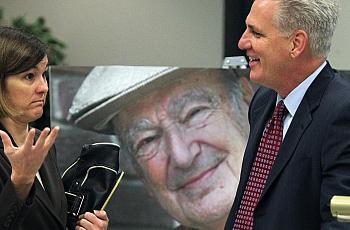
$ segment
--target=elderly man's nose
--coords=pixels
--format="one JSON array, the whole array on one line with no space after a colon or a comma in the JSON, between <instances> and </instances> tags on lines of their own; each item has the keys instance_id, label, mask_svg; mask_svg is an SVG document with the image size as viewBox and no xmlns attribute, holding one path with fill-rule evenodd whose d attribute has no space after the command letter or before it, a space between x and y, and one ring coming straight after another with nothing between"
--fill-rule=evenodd
<instances>
[{"instance_id":1,"label":"elderly man's nose","mask_svg":"<svg viewBox=\"0 0 350 230\"><path fill-rule=\"evenodd\" d=\"M172 163L175 167L184 168L189 168L200 151L200 147L198 143L190 141L188 136L184 136L180 131L175 131L168 135L168 153L171 160L171 165Z\"/></svg>"}]
</instances>

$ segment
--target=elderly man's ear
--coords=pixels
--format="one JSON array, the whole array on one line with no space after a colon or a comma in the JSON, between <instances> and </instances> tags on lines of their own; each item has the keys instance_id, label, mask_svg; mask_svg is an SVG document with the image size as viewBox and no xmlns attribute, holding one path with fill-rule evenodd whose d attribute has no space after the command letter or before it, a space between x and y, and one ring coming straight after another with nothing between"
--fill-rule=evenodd
<instances>
[{"instance_id":1,"label":"elderly man's ear","mask_svg":"<svg viewBox=\"0 0 350 230\"><path fill-rule=\"evenodd\" d=\"M251 100L254 93L254 91L250 82L247 77L242 76L244 77L240 77L240 82L239 80L240 85L240 88L242 92L243 96L243 100L249 105Z\"/></svg>"}]
</instances>

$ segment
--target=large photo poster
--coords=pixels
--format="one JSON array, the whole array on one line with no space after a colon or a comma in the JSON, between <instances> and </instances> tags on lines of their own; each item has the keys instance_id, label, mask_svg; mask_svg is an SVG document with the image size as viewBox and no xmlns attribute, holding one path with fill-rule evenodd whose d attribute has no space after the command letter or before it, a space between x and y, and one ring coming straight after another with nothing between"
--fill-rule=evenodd
<instances>
[{"instance_id":1,"label":"large photo poster","mask_svg":"<svg viewBox=\"0 0 350 230\"><path fill-rule=\"evenodd\" d=\"M187 229L182 227L222 229L232 204L239 179L241 162L248 134L247 112L253 89L248 79L248 70L202 68L186 68L155 66L93 66L89 67L53 66L50 70L50 96L51 126L60 126L60 133L56 143L58 162L61 173L77 158L84 144L107 142L115 143L120 146L120 166L125 175L106 208L110 221L110 229Z\"/></svg>"}]
</instances>

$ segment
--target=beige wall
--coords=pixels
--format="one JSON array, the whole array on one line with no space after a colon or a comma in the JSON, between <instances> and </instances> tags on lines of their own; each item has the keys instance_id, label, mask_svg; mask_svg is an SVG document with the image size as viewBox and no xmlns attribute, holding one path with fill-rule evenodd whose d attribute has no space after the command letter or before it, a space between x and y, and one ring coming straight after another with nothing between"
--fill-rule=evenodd
<instances>
[{"instance_id":1,"label":"beige wall","mask_svg":"<svg viewBox=\"0 0 350 230\"><path fill-rule=\"evenodd\" d=\"M137 65L153 65L202 66L217 67L221 66L223 41L223 0L95 0L2 0L0 4L4 9L6 19L23 14L27 15L30 20L42 15L47 19L47 23L52 29L55 35L65 41L70 46L67 50L67 65L93 65L114 64Z\"/></svg>"},{"instance_id":2,"label":"beige wall","mask_svg":"<svg viewBox=\"0 0 350 230\"><path fill-rule=\"evenodd\" d=\"M102 65L113 64L136 65L171 65L189 67L220 67L222 63L223 45L224 0L72 0L2 0L0 4L5 10L5 20L25 13L30 20L42 15L47 19L47 23L52 29L55 35L64 40L68 45L66 62L70 65ZM350 35L349 31L350 11L350 0L341 0L342 13L334 38L332 50L329 59L335 68L344 69L350 69L350 62L348 56L350 52Z\"/></svg>"},{"instance_id":3,"label":"beige wall","mask_svg":"<svg viewBox=\"0 0 350 230\"><path fill-rule=\"evenodd\" d=\"M345 70L350 70L350 60L349 58L350 48L350 2L349 0L340 0L341 4L341 9L339 21L337 28L334 35L332 48L329 57L331 63L334 68Z\"/></svg>"}]
</instances>

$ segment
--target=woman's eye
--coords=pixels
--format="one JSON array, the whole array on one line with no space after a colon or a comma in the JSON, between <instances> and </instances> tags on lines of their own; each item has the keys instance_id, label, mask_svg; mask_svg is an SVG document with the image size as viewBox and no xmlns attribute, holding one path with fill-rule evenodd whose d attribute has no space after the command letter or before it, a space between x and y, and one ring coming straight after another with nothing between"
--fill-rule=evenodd
<instances>
[{"instance_id":1,"label":"woman's eye","mask_svg":"<svg viewBox=\"0 0 350 230\"><path fill-rule=\"evenodd\" d=\"M43 72L43 75L41 75L45 78L49 77L48 76L48 71Z\"/></svg>"},{"instance_id":2,"label":"woman's eye","mask_svg":"<svg viewBox=\"0 0 350 230\"><path fill-rule=\"evenodd\" d=\"M25 78L26 80L30 80L30 81L34 79L34 74L32 73L30 73L26 75Z\"/></svg>"}]
</instances>

